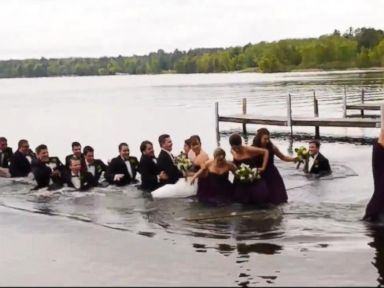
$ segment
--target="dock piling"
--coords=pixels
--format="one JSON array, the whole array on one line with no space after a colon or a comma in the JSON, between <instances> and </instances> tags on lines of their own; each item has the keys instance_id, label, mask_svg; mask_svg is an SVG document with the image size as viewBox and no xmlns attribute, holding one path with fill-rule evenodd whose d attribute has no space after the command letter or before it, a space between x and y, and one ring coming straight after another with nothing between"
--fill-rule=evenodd
<instances>
[{"instance_id":1,"label":"dock piling","mask_svg":"<svg viewBox=\"0 0 384 288\"><path fill-rule=\"evenodd\" d=\"M215 115L216 131L216 135L217 145L219 148L220 144L220 139L219 122L219 103L217 102L215 102Z\"/></svg>"},{"instance_id":2,"label":"dock piling","mask_svg":"<svg viewBox=\"0 0 384 288\"><path fill-rule=\"evenodd\" d=\"M346 118L347 116L347 98L346 91L346 87L344 86L343 102L343 118Z\"/></svg>"},{"instance_id":3,"label":"dock piling","mask_svg":"<svg viewBox=\"0 0 384 288\"><path fill-rule=\"evenodd\" d=\"M318 101L316 97L315 91L313 91L314 110L314 115L317 119L319 116ZM315 126L315 139L320 139L320 128L319 126Z\"/></svg>"},{"instance_id":4,"label":"dock piling","mask_svg":"<svg viewBox=\"0 0 384 288\"><path fill-rule=\"evenodd\" d=\"M242 100L242 111L243 115L246 115L247 113L247 100L248 99L244 98ZM247 135L246 125L245 121L242 125L243 127L243 134L246 135Z\"/></svg>"},{"instance_id":5,"label":"dock piling","mask_svg":"<svg viewBox=\"0 0 384 288\"><path fill-rule=\"evenodd\" d=\"M364 88L362 88L361 95L361 103L364 104L365 98L364 100L365 96L365 92ZM361 117L364 117L364 109L361 109L360 111L361 113Z\"/></svg>"},{"instance_id":6,"label":"dock piling","mask_svg":"<svg viewBox=\"0 0 384 288\"><path fill-rule=\"evenodd\" d=\"M381 115L380 124L381 126L377 128L384 128L384 104L381 104Z\"/></svg>"},{"instance_id":7,"label":"dock piling","mask_svg":"<svg viewBox=\"0 0 384 288\"><path fill-rule=\"evenodd\" d=\"M290 128L290 134L291 138L293 137L293 133L292 120L292 115L291 98L291 94L289 93L287 97L287 126L291 127Z\"/></svg>"}]
</instances>

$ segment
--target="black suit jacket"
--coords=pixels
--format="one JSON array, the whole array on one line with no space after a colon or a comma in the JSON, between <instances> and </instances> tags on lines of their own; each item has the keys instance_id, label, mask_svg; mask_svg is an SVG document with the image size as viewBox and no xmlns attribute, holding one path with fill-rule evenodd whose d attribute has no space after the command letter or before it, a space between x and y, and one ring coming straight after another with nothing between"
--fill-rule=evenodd
<instances>
[{"instance_id":1,"label":"black suit jacket","mask_svg":"<svg viewBox=\"0 0 384 288\"><path fill-rule=\"evenodd\" d=\"M11 147L7 147L2 153L0 150L0 167L5 168L9 168L10 160L13 154L12 148Z\"/></svg>"},{"instance_id":2,"label":"black suit jacket","mask_svg":"<svg viewBox=\"0 0 384 288\"><path fill-rule=\"evenodd\" d=\"M93 187L97 186L97 181L96 183L92 174L88 172L85 172L81 171L80 174L80 181L81 185L79 189L77 190L81 191L85 191ZM67 184L68 187L76 188L75 187L72 182L72 177L71 172L70 170L66 170L63 177L63 183Z\"/></svg>"},{"instance_id":3,"label":"black suit jacket","mask_svg":"<svg viewBox=\"0 0 384 288\"><path fill-rule=\"evenodd\" d=\"M138 166L138 161L136 157L132 157L130 156L128 160L130 162L132 170L132 177L129 175L127 167L124 160L119 156L116 156L118 157L112 159L109 165L105 174L105 177L110 184L116 184L117 186L121 186L129 184L136 181L135 177L136 177ZM114 178L116 174L124 174L124 177L119 181L114 181Z\"/></svg>"},{"instance_id":4,"label":"black suit jacket","mask_svg":"<svg viewBox=\"0 0 384 288\"><path fill-rule=\"evenodd\" d=\"M139 167L138 170L141 175L141 188L145 190L152 191L156 189L160 186L160 183L158 179L158 176L161 171L160 167L158 165L155 161L157 162L156 158L151 158L147 156L143 155L142 155L139 163Z\"/></svg>"},{"instance_id":5,"label":"black suit jacket","mask_svg":"<svg viewBox=\"0 0 384 288\"><path fill-rule=\"evenodd\" d=\"M50 179L52 179L52 182L55 183L55 184L57 188L61 187L63 183L62 178L61 176L52 176L52 171L56 169L60 171L58 167L52 170L51 167L47 166L47 163L45 163L37 159L32 160L31 169L37 184L34 189L39 189L45 187L50 187ZM56 157L50 157L50 160L55 161L61 161ZM62 166L60 167L65 167L61 164Z\"/></svg>"},{"instance_id":6,"label":"black suit jacket","mask_svg":"<svg viewBox=\"0 0 384 288\"><path fill-rule=\"evenodd\" d=\"M12 156L10 160L10 164L9 171L11 175L11 177L26 177L31 171L31 166L25 155L18 151L16 151Z\"/></svg>"},{"instance_id":7,"label":"black suit jacket","mask_svg":"<svg viewBox=\"0 0 384 288\"><path fill-rule=\"evenodd\" d=\"M160 169L164 171L167 175L168 176L168 180L161 180L160 184L173 184L177 182L179 178L183 177L183 175L181 171L177 168L169 154L163 150L160 151L157 162Z\"/></svg>"},{"instance_id":8,"label":"black suit jacket","mask_svg":"<svg viewBox=\"0 0 384 288\"><path fill-rule=\"evenodd\" d=\"M320 153L319 153L310 170L309 169L309 156L305 163L304 170L306 173L315 174L319 176L327 175L327 174L331 173L331 170L329 162L327 158L325 157Z\"/></svg>"},{"instance_id":9,"label":"black suit jacket","mask_svg":"<svg viewBox=\"0 0 384 288\"><path fill-rule=\"evenodd\" d=\"M97 184L100 178L102 173L102 172L106 172L107 168L106 164L101 160L99 159L95 159L93 164L95 167L95 175L93 175L92 174ZM85 170L83 171L88 172L87 169L87 167L85 159L82 162L82 170Z\"/></svg>"}]
</instances>

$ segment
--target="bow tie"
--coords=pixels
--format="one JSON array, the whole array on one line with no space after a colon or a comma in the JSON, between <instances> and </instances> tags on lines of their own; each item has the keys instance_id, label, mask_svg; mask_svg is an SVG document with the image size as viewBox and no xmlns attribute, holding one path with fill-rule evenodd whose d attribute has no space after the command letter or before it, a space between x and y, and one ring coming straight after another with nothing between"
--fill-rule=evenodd
<instances>
[{"instance_id":1,"label":"bow tie","mask_svg":"<svg viewBox=\"0 0 384 288\"><path fill-rule=\"evenodd\" d=\"M314 158L315 158L315 155L312 155L309 157Z\"/></svg>"},{"instance_id":2,"label":"bow tie","mask_svg":"<svg viewBox=\"0 0 384 288\"><path fill-rule=\"evenodd\" d=\"M93 162L92 164L88 164L88 167L96 166L95 165Z\"/></svg>"},{"instance_id":3,"label":"bow tie","mask_svg":"<svg viewBox=\"0 0 384 288\"><path fill-rule=\"evenodd\" d=\"M72 175L72 178L75 177L79 178L79 175Z\"/></svg>"}]
</instances>

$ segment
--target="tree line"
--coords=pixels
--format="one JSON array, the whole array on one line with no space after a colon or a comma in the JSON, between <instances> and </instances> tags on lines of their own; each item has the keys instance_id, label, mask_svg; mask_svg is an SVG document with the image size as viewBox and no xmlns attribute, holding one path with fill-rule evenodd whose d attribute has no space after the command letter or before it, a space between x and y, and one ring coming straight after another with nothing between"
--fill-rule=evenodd
<instances>
[{"instance_id":1,"label":"tree line","mask_svg":"<svg viewBox=\"0 0 384 288\"><path fill-rule=\"evenodd\" d=\"M126 56L93 58L76 58L8 60L0 61L0 78L66 76L133 74L186 73L205 73L239 71L282 72L300 69L337 69L379 67L384 67L384 30L369 28L350 28L342 34L338 29L331 34L323 35L317 38L293 39L288 39L272 42L263 42L228 48L202 48L185 51L176 50L169 53L162 50L142 56Z\"/></svg>"}]
</instances>

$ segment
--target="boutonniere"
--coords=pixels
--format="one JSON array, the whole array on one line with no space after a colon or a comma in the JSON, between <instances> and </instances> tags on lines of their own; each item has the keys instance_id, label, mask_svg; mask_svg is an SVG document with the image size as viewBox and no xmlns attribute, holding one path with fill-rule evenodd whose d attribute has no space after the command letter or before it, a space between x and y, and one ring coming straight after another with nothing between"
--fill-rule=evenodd
<instances>
[{"instance_id":1,"label":"boutonniere","mask_svg":"<svg viewBox=\"0 0 384 288\"><path fill-rule=\"evenodd\" d=\"M96 170L98 173L102 172L102 169L100 165L98 165L96 166Z\"/></svg>"},{"instance_id":2,"label":"boutonniere","mask_svg":"<svg viewBox=\"0 0 384 288\"><path fill-rule=\"evenodd\" d=\"M130 162L132 166L136 167L137 166L137 162L136 159L132 158L134 159L129 159L129 163Z\"/></svg>"}]
</instances>

